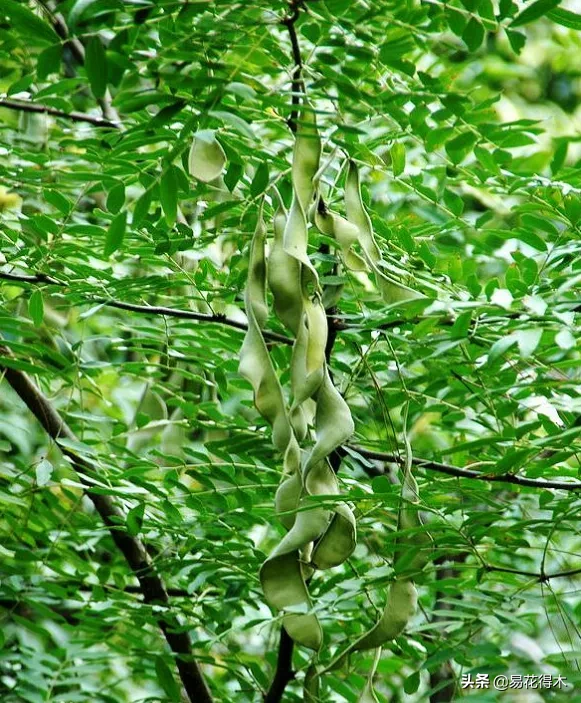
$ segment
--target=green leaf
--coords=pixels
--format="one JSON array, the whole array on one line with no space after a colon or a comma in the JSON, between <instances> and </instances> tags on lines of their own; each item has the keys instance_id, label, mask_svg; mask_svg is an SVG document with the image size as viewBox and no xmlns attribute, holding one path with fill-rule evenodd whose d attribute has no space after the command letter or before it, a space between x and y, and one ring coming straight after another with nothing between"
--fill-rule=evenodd
<instances>
[{"instance_id":1,"label":"green leaf","mask_svg":"<svg viewBox=\"0 0 581 703\"><path fill-rule=\"evenodd\" d=\"M474 17L472 17L466 26L462 35L462 38L470 51L476 51L481 45L484 39L485 33L484 27L480 21Z\"/></svg>"},{"instance_id":2,"label":"green leaf","mask_svg":"<svg viewBox=\"0 0 581 703\"><path fill-rule=\"evenodd\" d=\"M67 24L70 31L74 31L78 23L82 20L95 17L103 13L116 9L122 9L123 6L121 0L76 0L70 9L67 20Z\"/></svg>"},{"instance_id":3,"label":"green leaf","mask_svg":"<svg viewBox=\"0 0 581 703\"><path fill-rule=\"evenodd\" d=\"M174 166L170 165L164 173L160 181L160 202L165 215L165 219L168 226L171 227L175 224L177 214L178 192L178 181Z\"/></svg>"},{"instance_id":4,"label":"green leaf","mask_svg":"<svg viewBox=\"0 0 581 703\"><path fill-rule=\"evenodd\" d=\"M460 163L471 152L473 147L477 140L477 136L472 132L465 132L446 143L445 149L452 161L456 164Z\"/></svg>"},{"instance_id":5,"label":"green leaf","mask_svg":"<svg viewBox=\"0 0 581 703\"><path fill-rule=\"evenodd\" d=\"M407 695L411 695L415 693L418 689L421 681L420 676L420 672L416 671L409 676L404 680L404 691Z\"/></svg>"},{"instance_id":6,"label":"green leaf","mask_svg":"<svg viewBox=\"0 0 581 703\"><path fill-rule=\"evenodd\" d=\"M35 326L39 326L42 324L44 315L44 307L42 294L40 290L36 288L32 293L29 299L28 306L29 314Z\"/></svg>"},{"instance_id":7,"label":"green leaf","mask_svg":"<svg viewBox=\"0 0 581 703\"><path fill-rule=\"evenodd\" d=\"M138 199L135 204L132 217L132 226L136 228L141 226L149 211L152 199L152 192L150 189L146 189Z\"/></svg>"},{"instance_id":8,"label":"green leaf","mask_svg":"<svg viewBox=\"0 0 581 703\"><path fill-rule=\"evenodd\" d=\"M515 31L506 29L506 34L512 49L518 56L523 48L526 42L526 35L520 32Z\"/></svg>"},{"instance_id":9,"label":"green leaf","mask_svg":"<svg viewBox=\"0 0 581 703\"><path fill-rule=\"evenodd\" d=\"M68 216L72 208L72 205L66 197L56 190L44 190L44 199L62 213L63 215Z\"/></svg>"},{"instance_id":10,"label":"green leaf","mask_svg":"<svg viewBox=\"0 0 581 703\"><path fill-rule=\"evenodd\" d=\"M127 512L126 523L127 531L130 535L134 536L138 535L141 530L144 516L145 505L144 503L140 503Z\"/></svg>"},{"instance_id":11,"label":"green leaf","mask_svg":"<svg viewBox=\"0 0 581 703\"><path fill-rule=\"evenodd\" d=\"M125 233L127 212L123 211L112 220L109 226L106 237L104 251L104 255L107 257L120 248L122 245Z\"/></svg>"},{"instance_id":12,"label":"green leaf","mask_svg":"<svg viewBox=\"0 0 581 703\"><path fill-rule=\"evenodd\" d=\"M103 98L105 94L107 86L107 61L104 47L98 36L92 36L88 41L85 52L85 68L93 94L98 99Z\"/></svg>"},{"instance_id":13,"label":"green leaf","mask_svg":"<svg viewBox=\"0 0 581 703\"><path fill-rule=\"evenodd\" d=\"M31 42L35 40L52 44L58 43L60 39L50 24L42 19L30 10L25 3L12 0L0 0L0 17L7 18L13 29L19 32Z\"/></svg>"},{"instance_id":14,"label":"green leaf","mask_svg":"<svg viewBox=\"0 0 581 703\"><path fill-rule=\"evenodd\" d=\"M170 700L178 703L181 699L179 686L177 685L172 672L161 655L157 655L155 662L155 669L158 683Z\"/></svg>"},{"instance_id":15,"label":"green leaf","mask_svg":"<svg viewBox=\"0 0 581 703\"><path fill-rule=\"evenodd\" d=\"M400 175L404 172L405 168L406 154L405 150L405 146L400 142L396 142L392 147L390 151L392 166L393 173L396 177Z\"/></svg>"},{"instance_id":16,"label":"green leaf","mask_svg":"<svg viewBox=\"0 0 581 703\"><path fill-rule=\"evenodd\" d=\"M560 4L561 0L537 0L537 1L529 5L519 14L515 18L510 25L512 27L519 27L529 23L545 15L555 7Z\"/></svg>"},{"instance_id":17,"label":"green leaf","mask_svg":"<svg viewBox=\"0 0 581 703\"><path fill-rule=\"evenodd\" d=\"M488 353L488 361L491 362L495 361L498 358L506 353L510 347L516 344L517 340L516 335L509 335L509 336L501 338L494 343L490 349Z\"/></svg>"},{"instance_id":18,"label":"green leaf","mask_svg":"<svg viewBox=\"0 0 581 703\"><path fill-rule=\"evenodd\" d=\"M521 358L526 359L530 358L534 353L540 342L543 332L541 328L535 328L531 329L519 330L515 333Z\"/></svg>"},{"instance_id":19,"label":"green leaf","mask_svg":"<svg viewBox=\"0 0 581 703\"><path fill-rule=\"evenodd\" d=\"M39 81L43 81L51 74L60 72L62 53L62 48L61 44L56 44L56 45L48 47L39 54L37 61L36 73Z\"/></svg>"},{"instance_id":20,"label":"green leaf","mask_svg":"<svg viewBox=\"0 0 581 703\"><path fill-rule=\"evenodd\" d=\"M114 185L109 191L106 204L109 212L116 214L121 210L125 202L125 185L121 182Z\"/></svg>"},{"instance_id":21,"label":"green leaf","mask_svg":"<svg viewBox=\"0 0 581 703\"><path fill-rule=\"evenodd\" d=\"M471 324L472 316L472 311L466 311L459 316L455 321L452 327L451 332L451 337L454 339L462 338L467 336L469 332Z\"/></svg>"},{"instance_id":22,"label":"green leaf","mask_svg":"<svg viewBox=\"0 0 581 703\"><path fill-rule=\"evenodd\" d=\"M560 8L552 9L547 13L547 17L552 21L566 27L577 30L581 30L581 15L566 9Z\"/></svg>"},{"instance_id":23,"label":"green leaf","mask_svg":"<svg viewBox=\"0 0 581 703\"><path fill-rule=\"evenodd\" d=\"M255 139L255 135L249 123L239 115L233 112L219 111L215 110L210 112L209 114L214 117L221 120L225 124L230 126L253 141Z\"/></svg>"},{"instance_id":24,"label":"green leaf","mask_svg":"<svg viewBox=\"0 0 581 703\"><path fill-rule=\"evenodd\" d=\"M269 169L266 161L262 161L257 168L250 187L250 192L252 197L255 198L264 192L267 188L269 184Z\"/></svg>"}]
</instances>

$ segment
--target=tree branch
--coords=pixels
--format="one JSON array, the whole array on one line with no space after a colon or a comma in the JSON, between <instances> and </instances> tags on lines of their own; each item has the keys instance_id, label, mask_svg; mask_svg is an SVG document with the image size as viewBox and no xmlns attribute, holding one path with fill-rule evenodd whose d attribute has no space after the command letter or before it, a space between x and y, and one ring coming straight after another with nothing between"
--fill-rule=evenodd
<instances>
[{"instance_id":1,"label":"tree branch","mask_svg":"<svg viewBox=\"0 0 581 703\"><path fill-rule=\"evenodd\" d=\"M527 486L535 488L556 489L571 491L581 491L581 482L554 481L528 478L508 473L498 474L489 474L421 458L413 457L413 463L421 468L457 477ZM165 307L133 304L113 299L93 298L85 298L86 304L101 305L126 310L139 314L157 315L182 319L190 319L204 322L221 324L243 331L247 331L247 324L219 315ZM65 284L49 275L41 272L31 275L0 272L0 278L16 283L36 284L41 283L65 287ZM394 463L402 463L402 458L396 454L375 451L357 446L351 446L355 451L367 458ZM273 332L263 331L263 335L267 340L292 346L293 340L286 336ZM335 341L336 333L345 327L336 324L329 310L328 322L329 326L329 340ZM333 457L333 464L344 456L344 450L336 450L337 458ZM328 342L325 357L330 358L332 344Z\"/></svg>"},{"instance_id":2,"label":"tree branch","mask_svg":"<svg viewBox=\"0 0 581 703\"><path fill-rule=\"evenodd\" d=\"M27 101L8 99L0 99L0 107L24 112L48 114L57 117L63 118L75 122L84 122L89 123L95 126L119 129L119 123L84 113L76 112L67 112L42 104L35 103L31 101Z\"/></svg>"},{"instance_id":3,"label":"tree branch","mask_svg":"<svg viewBox=\"0 0 581 703\"><path fill-rule=\"evenodd\" d=\"M134 304L114 299L86 297L84 299L85 304L101 305L129 311L140 314L157 315L182 319L188 319L225 325L243 331L247 331L247 324L239 321L230 319L223 315L203 313L187 310L176 309L163 306L154 306ZM16 274L0 271L0 280L2 279L16 283L36 284L41 283L66 287L66 284L44 273L39 273L32 275ZM293 340L281 334L264 330L263 334L264 338L271 341L289 345L293 345Z\"/></svg>"},{"instance_id":4,"label":"tree branch","mask_svg":"<svg viewBox=\"0 0 581 703\"><path fill-rule=\"evenodd\" d=\"M294 644L292 639L283 627L281 627L279 646L277 660L277 665L274 677L270 686L264 697L264 703L279 703L283 698L284 692L288 683L294 679L294 673L292 669L292 659Z\"/></svg>"},{"instance_id":5,"label":"tree branch","mask_svg":"<svg viewBox=\"0 0 581 703\"><path fill-rule=\"evenodd\" d=\"M532 479L508 473L496 474L489 474L425 459L413 456L412 461L414 465L424 469L457 477L481 480L489 482L497 482L546 489L559 489L569 491L581 491L581 482L556 481L539 479ZM397 454L375 451L357 446L350 446L354 451L367 458L388 462L402 464L405 459Z\"/></svg>"},{"instance_id":6,"label":"tree branch","mask_svg":"<svg viewBox=\"0 0 581 703\"><path fill-rule=\"evenodd\" d=\"M291 98L292 110L288 122L289 127L294 134L297 128L296 122L298 115L298 109L300 102L299 95L305 93L304 84L302 80L302 70L303 64L295 25L299 17L301 7L303 7L303 0L290 0L289 7L290 14L281 21L288 31L291 44L292 55L294 64L292 75L292 100Z\"/></svg>"},{"instance_id":7,"label":"tree branch","mask_svg":"<svg viewBox=\"0 0 581 703\"><path fill-rule=\"evenodd\" d=\"M71 462L85 488L85 492L108 529L115 544L126 560L139 583L141 592L146 603L166 606L165 613L156 615L158 624L175 658L181 681L191 703L212 703L212 698L200 668L193 656L191 644L188 634L180 630L180 625L175 615L171 614L168 594L161 578L157 573L142 542L125 531L125 517L110 497L92 492L91 476L95 470L91 464L65 446L58 445L62 452ZM47 433L57 444L63 438L77 442L76 436L46 398L25 373L5 365L0 356L0 369L9 384L37 419ZM11 356L11 352L0 344L0 353L5 358Z\"/></svg>"},{"instance_id":8,"label":"tree branch","mask_svg":"<svg viewBox=\"0 0 581 703\"><path fill-rule=\"evenodd\" d=\"M85 58L85 48L83 44L79 39L70 36L69 30L63 15L43 0L36 0L48 16L57 35L63 39L78 63L84 66ZM106 121L114 124L118 129L122 126L116 109L112 106L110 93L107 89L104 97L96 99Z\"/></svg>"}]
</instances>

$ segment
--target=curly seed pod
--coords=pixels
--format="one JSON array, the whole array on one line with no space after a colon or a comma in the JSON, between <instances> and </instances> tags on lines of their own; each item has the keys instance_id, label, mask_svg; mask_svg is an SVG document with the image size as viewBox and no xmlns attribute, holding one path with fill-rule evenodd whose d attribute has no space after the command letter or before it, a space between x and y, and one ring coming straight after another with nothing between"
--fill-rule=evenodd
<instances>
[{"instance_id":1,"label":"curly seed pod","mask_svg":"<svg viewBox=\"0 0 581 703\"><path fill-rule=\"evenodd\" d=\"M322 233L334 238L337 242L341 250L343 260L348 269L355 271L367 271L370 269L364 259L351 249L352 245L359 240L359 229L356 225L337 214L329 210L320 196L314 215L314 222L317 227Z\"/></svg>"},{"instance_id":2,"label":"curly seed pod","mask_svg":"<svg viewBox=\"0 0 581 703\"><path fill-rule=\"evenodd\" d=\"M261 208L255 232L251 243L249 265L248 281L245 293L245 303L248 320L248 330L245 336L240 354L239 371L251 384L254 390L254 400L257 410L272 426L274 445L281 451L285 451L290 441L292 432L286 411L282 390L270 358L261 330L267 315L264 293L266 272L265 255L265 239L266 231Z\"/></svg>"},{"instance_id":3,"label":"curly seed pod","mask_svg":"<svg viewBox=\"0 0 581 703\"><path fill-rule=\"evenodd\" d=\"M358 171L354 162L350 160L345 185L345 207L348 221L358 228L360 244L370 267L374 273L378 287L385 302L389 304L424 298L424 295L404 285L379 268L381 261L381 252L375 240L371 220L364 206L361 195Z\"/></svg>"},{"instance_id":4,"label":"curly seed pod","mask_svg":"<svg viewBox=\"0 0 581 703\"><path fill-rule=\"evenodd\" d=\"M279 206L275 214L273 227L274 235L268 258L268 285L273 295L274 309L278 318L293 334L297 335L302 313L302 298L296 294L300 287L301 264L295 257L288 254L284 248L284 234L288 216L279 197Z\"/></svg>"},{"instance_id":5,"label":"curly seed pod","mask_svg":"<svg viewBox=\"0 0 581 703\"><path fill-rule=\"evenodd\" d=\"M339 491L336 477L327 460L330 453L353 432L353 423L348 407L334 387L326 369L325 350L327 339L327 323L317 274L308 256L308 224L304 210L314 198L315 186L313 182L320 156L320 145L312 112L300 123L293 154L293 197L290 212L284 224L282 253L280 246L281 217L280 208L275 219L275 239L269 260L269 285L275 298L275 310L281 313L281 318L296 334L291 360L291 379L292 401L290 416L296 439L302 441L308 436L304 426L313 420L316 440L312 448L304 457L302 472L288 476L279 487L276 498L277 510L288 532L262 566L260 576L266 600L274 609L283 613L283 625L294 641L312 649L319 649L322 639L322 630L312 607L306 583L314 568L330 568L339 564L349 557L355 546L355 521L348 507L341 504L330 510L313 503L310 498L319 495L337 495ZM299 266L300 276L298 286L294 267L292 280L288 275L289 267L282 273L283 253ZM271 267L274 254L276 267Z\"/></svg>"},{"instance_id":6,"label":"curly seed pod","mask_svg":"<svg viewBox=\"0 0 581 703\"><path fill-rule=\"evenodd\" d=\"M303 211L307 213L310 205L313 200L314 180L318 172L322 148L317 126L315 112L310 108L303 106L297 130L293 153L292 172L293 187Z\"/></svg>"},{"instance_id":7,"label":"curly seed pod","mask_svg":"<svg viewBox=\"0 0 581 703\"><path fill-rule=\"evenodd\" d=\"M327 325L325 311L318 295L314 295L312 299L306 295L303 299L303 315L299 327L291 358L291 376L293 399L291 413L317 392L323 380L325 361L325 350L327 339Z\"/></svg>"}]
</instances>

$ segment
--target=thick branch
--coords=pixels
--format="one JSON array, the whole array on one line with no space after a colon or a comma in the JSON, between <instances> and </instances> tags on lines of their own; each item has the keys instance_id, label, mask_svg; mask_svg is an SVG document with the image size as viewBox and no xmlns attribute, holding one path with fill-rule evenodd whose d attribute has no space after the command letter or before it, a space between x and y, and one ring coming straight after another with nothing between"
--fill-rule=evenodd
<instances>
[{"instance_id":1,"label":"thick branch","mask_svg":"<svg viewBox=\"0 0 581 703\"><path fill-rule=\"evenodd\" d=\"M0 99L0 107L24 112L48 114L57 117L63 118L75 122L85 122L97 126L115 129L119 129L119 123L114 122L106 119L79 112L66 112L46 105L35 103L31 101L26 101L7 99Z\"/></svg>"},{"instance_id":2,"label":"thick branch","mask_svg":"<svg viewBox=\"0 0 581 703\"><path fill-rule=\"evenodd\" d=\"M192 703L211 703L212 697L193 654L189 637L185 632L179 632L180 626L176 618L169 610L169 597L161 578L156 572L144 546L139 539L131 536L125 530L125 517L109 496L93 493L90 477L94 470L91 464L64 446L60 446L61 451L67 456L85 487L86 493L93 503L96 510L107 527L115 544L126 560L139 582L140 589L146 603L166 606L167 613L157 615L157 621L176 660L177 667L184 688ZM76 436L46 398L25 373L3 364L2 359L10 356L9 349L0 346L0 368L6 380L55 442L63 438L76 442Z\"/></svg>"},{"instance_id":3,"label":"thick branch","mask_svg":"<svg viewBox=\"0 0 581 703\"><path fill-rule=\"evenodd\" d=\"M581 491L581 482L572 482L537 479L533 479L507 473L497 474L491 474L458 467L413 456L412 463L421 468L457 477L481 480L489 482L499 482L545 489L559 489L569 491ZM353 450L365 457L382 461L401 464L405 459L397 454L369 450L358 446L351 446Z\"/></svg>"},{"instance_id":4,"label":"thick branch","mask_svg":"<svg viewBox=\"0 0 581 703\"><path fill-rule=\"evenodd\" d=\"M279 703L283 698L284 692L288 683L294 679L294 673L292 669L292 659L294 643L292 639L283 627L281 627L279 646L277 658L277 665L274 677L268 691L264 697L264 703Z\"/></svg>"}]
</instances>

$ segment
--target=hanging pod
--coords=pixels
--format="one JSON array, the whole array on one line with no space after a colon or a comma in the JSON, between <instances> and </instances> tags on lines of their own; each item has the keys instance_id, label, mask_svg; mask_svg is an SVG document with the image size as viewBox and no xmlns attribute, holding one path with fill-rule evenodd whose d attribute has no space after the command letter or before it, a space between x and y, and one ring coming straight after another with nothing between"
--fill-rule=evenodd
<instances>
[{"instance_id":1,"label":"hanging pod","mask_svg":"<svg viewBox=\"0 0 581 703\"><path fill-rule=\"evenodd\" d=\"M306 492L310 495L332 495L339 494L338 481L335 473L329 465L328 456L351 436L354 430L354 423L348 406L332 382L325 364L323 381L316 395L315 431L316 441L305 461L303 469L303 480ZM356 547L356 523L352 512L348 506L338 502L330 512L327 528L314 548L311 558L313 566L319 569L325 569L340 565L350 557Z\"/></svg>"},{"instance_id":2,"label":"hanging pod","mask_svg":"<svg viewBox=\"0 0 581 703\"><path fill-rule=\"evenodd\" d=\"M350 556L355 546L355 520L349 508L339 503L331 509L312 500L318 495L339 495L337 479L328 462L328 455L353 432L353 424L348 407L332 383L326 367L327 322L317 273L308 256L308 223L305 212L315 197L316 187L313 181L318 169L321 150L313 112L303 110L293 151L292 180L293 193L290 211L287 216L281 203L274 218L274 240L270 251L268 282L274 298L274 307L281 320L295 335L291 359L291 383L292 403L289 413L295 440L304 441L309 438L308 424L314 423L315 442L309 451L303 452L302 472L298 470L292 439L288 451L292 451L292 471L281 484L276 494L276 507L287 533L269 556L261 568L260 577L266 600L272 608L282 613L283 626L294 641L317 651L322 643L322 630L311 601L306 583L314 568L325 569L341 564Z\"/></svg>"},{"instance_id":3,"label":"hanging pod","mask_svg":"<svg viewBox=\"0 0 581 703\"><path fill-rule=\"evenodd\" d=\"M307 213L313 200L314 180L319 168L321 153L322 149L314 111L305 103L302 110L297 128L293 153L292 172L293 189L304 213Z\"/></svg>"},{"instance_id":4,"label":"hanging pod","mask_svg":"<svg viewBox=\"0 0 581 703\"><path fill-rule=\"evenodd\" d=\"M335 213L327 209L322 197L319 197L316 210L314 212L314 220L315 224L321 233L334 238L341 249L342 258L347 268L353 271L368 271L369 267L364 259L351 249L353 244L359 240L359 227L355 224Z\"/></svg>"},{"instance_id":5,"label":"hanging pod","mask_svg":"<svg viewBox=\"0 0 581 703\"><path fill-rule=\"evenodd\" d=\"M358 230L358 239L367 261L374 274L378 288L385 302L391 304L427 297L392 278L390 274L381 269L381 252L375 240L371 220L364 206L361 196L358 170L354 162L350 160L345 185L345 204L347 219L350 223L356 226Z\"/></svg>"},{"instance_id":6,"label":"hanging pod","mask_svg":"<svg viewBox=\"0 0 581 703\"><path fill-rule=\"evenodd\" d=\"M293 334L297 335L302 313L302 298L297 294L301 285L301 264L297 259L286 252L284 246L284 235L288 216L279 195L279 204L274 217L273 227L274 235L269 254L268 267L268 284L273 296L274 309L278 318Z\"/></svg>"},{"instance_id":7,"label":"hanging pod","mask_svg":"<svg viewBox=\"0 0 581 703\"><path fill-rule=\"evenodd\" d=\"M293 398L291 413L308 399L315 395L323 381L325 362L325 349L328 335L326 316L320 297L316 294L312 298L303 290L303 314L295 343L293 347L291 361L291 387Z\"/></svg>"},{"instance_id":8,"label":"hanging pod","mask_svg":"<svg viewBox=\"0 0 581 703\"><path fill-rule=\"evenodd\" d=\"M257 226L252 240L250 250L248 279L245 294L245 304L248 321L248 329L240 352L239 373L250 382L254 391L254 402L258 412L272 425L273 443L279 451L285 452L291 438L291 428L288 418L281 386L271 361L261 330L267 315L264 293L266 272L265 249L266 228L260 208Z\"/></svg>"},{"instance_id":9,"label":"hanging pod","mask_svg":"<svg viewBox=\"0 0 581 703\"><path fill-rule=\"evenodd\" d=\"M401 634L417 611L418 592L411 578L425 566L429 559L433 541L427 532L416 532L423 525L418 511L419 501L417 485L412 472L411 449L406 437L406 461L404 467L394 557L394 567L397 575L395 580L390 584L383 612L373 627L345 649L325 668L311 667L305 680L305 700L316 702L319 698L320 677L325 673L339 668L352 653L381 647ZM415 530L415 536L408 536L405 530ZM405 568L398 569L399 562L405 562ZM367 694L374 695L371 689Z\"/></svg>"},{"instance_id":10,"label":"hanging pod","mask_svg":"<svg viewBox=\"0 0 581 703\"><path fill-rule=\"evenodd\" d=\"M192 177L203 182L211 182L220 176L224 169L226 162L226 155L223 148L216 138L214 130L200 130L194 134L193 141L189 152L188 163L189 172Z\"/></svg>"}]
</instances>

